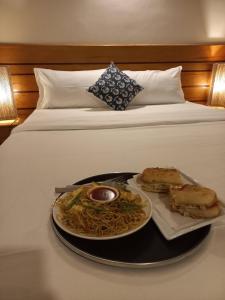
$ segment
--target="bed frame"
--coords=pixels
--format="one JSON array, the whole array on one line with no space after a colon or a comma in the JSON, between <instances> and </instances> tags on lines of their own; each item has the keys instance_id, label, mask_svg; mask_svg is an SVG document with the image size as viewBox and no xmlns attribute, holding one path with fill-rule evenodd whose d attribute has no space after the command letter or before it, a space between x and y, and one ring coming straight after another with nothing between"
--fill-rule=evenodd
<instances>
[{"instance_id":1,"label":"bed frame","mask_svg":"<svg viewBox=\"0 0 225 300\"><path fill-rule=\"evenodd\" d=\"M33 72L33 67L49 68L59 70L84 70L104 68L113 60L122 70L126 69L135 70L158 69L162 70L179 65L183 65L182 78L182 82L185 98L198 103L206 104L211 77L212 63L225 61L225 44L221 45L95 45L40 45L18 44L0 44L0 65L8 65L11 76L14 94L19 116L28 116L35 108L38 97L38 91Z\"/></svg>"}]
</instances>

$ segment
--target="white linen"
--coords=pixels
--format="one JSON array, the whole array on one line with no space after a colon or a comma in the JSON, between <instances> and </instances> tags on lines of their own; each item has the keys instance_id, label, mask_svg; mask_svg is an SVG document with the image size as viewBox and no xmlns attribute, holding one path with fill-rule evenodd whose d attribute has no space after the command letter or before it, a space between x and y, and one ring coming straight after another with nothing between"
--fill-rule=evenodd
<instances>
[{"instance_id":1,"label":"white linen","mask_svg":"<svg viewBox=\"0 0 225 300\"><path fill-rule=\"evenodd\" d=\"M199 300L224 300L225 290L224 286L225 274L225 226L213 228L207 243L195 254L178 263L166 267L144 270L134 270L115 268L94 263L76 255L61 244L53 232L49 219L52 204L55 198L54 187L73 183L78 180L92 175L116 171L141 172L146 166L172 166L176 167L205 185L216 190L219 195L225 195L225 121L214 121L208 122L184 123L169 125L139 126L125 128L69 130L56 130L35 130L38 126L38 119L43 120L36 112L0 146L0 234L1 238L0 253L0 298L6 300L43 299L90 300L94 299L121 300L153 299L162 300L166 299ZM36 124L32 129L32 118Z\"/></svg>"},{"instance_id":2,"label":"white linen","mask_svg":"<svg viewBox=\"0 0 225 300\"><path fill-rule=\"evenodd\" d=\"M181 83L181 77L182 65L177 67L171 68L163 71L159 70L132 71L125 71L123 72L133 79L140 85L144 88L141 92L136 95L129 105L130 106L142 105L159 104L182 103L185 101Z\"/></svg>"},{"instance_id":3,"label":"white linen","mask_svg":"<svg viewBox=\"0 0 225 300\"><path fill-rule=\"evenodd\" d=\"M93 108L71 109L43 110L37 110L32 114L32 118L28 118L22 125L16 127L14 131L33 130L57 130L80 129L90 129L124 127L166 125L188 123L208 122L225 120L225 110L220 110L189 102L178 104L146 106L134 107L130 108L125 111L114 111L102 108L102 109Z\"/></svg>"},{"instance_id":4,"label":"white linen","mask_svg":"<svg viewBox=\"0 0 225 300\"><path fill-rule=\"evenodd\" d=\"M106 105L92 94L87 91L90 85L94 84L100 76L104 71L104 69L95 70L75 71L62 71L39 68L34 68L34 72L38 87L39 91L39 98L37 104L37 108L55 108L88 107L105 107Z\"/></svg>"}]
</instances>

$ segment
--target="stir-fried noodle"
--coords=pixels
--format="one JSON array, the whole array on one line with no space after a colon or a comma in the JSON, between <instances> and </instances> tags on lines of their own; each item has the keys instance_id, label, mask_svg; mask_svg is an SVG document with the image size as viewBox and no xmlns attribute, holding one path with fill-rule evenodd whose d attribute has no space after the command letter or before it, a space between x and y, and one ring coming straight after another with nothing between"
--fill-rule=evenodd
<instances>
[{"instance_id":1,"label":"stir-fried noodle","mask_svg":"<svg viewBox=\"0 0 225 300\"><path fill-rule=\"evenodd\" d=\"M140 226L148 218L144 209L145 204L142 198L138 195L128 190L123 186L118 186L119 196L116 200L109 202L99 202L88 199L88 190L96 184L94 183L87 186L84 186L72 192L68 193L57 201L56 204L59 208L59 212L57 215L58 221L71 231L77 234L100 237L119 235Z\"/></svg>"}]
</instances>

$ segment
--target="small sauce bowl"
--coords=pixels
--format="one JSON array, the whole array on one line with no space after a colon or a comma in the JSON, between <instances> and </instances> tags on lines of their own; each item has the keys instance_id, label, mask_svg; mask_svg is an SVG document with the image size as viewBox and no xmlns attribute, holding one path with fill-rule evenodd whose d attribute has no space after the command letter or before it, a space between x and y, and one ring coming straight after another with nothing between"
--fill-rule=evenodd
<instances>
[{"instance_id":1,"label":"small sauce bowl","mask_svg":"<svg viewBox=\"0 0 225 300\"><path fill-rule=\"evenodd\" d=\"M119 192L116 188L109 186L104 185L100 185L92 188L90 188L90 189L87 193L88 198L94 201L101 202L101 203L114 201L115 200L119 197Z\"/></svg>"}]
</instances>

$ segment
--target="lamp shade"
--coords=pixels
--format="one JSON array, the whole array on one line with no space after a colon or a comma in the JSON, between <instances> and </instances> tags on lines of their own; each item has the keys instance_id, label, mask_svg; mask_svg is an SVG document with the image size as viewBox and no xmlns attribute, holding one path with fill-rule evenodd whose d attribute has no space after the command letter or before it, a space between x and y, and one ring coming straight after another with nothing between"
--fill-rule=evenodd
<instances>
[{"instance_id":1,"label":"lamp shade","mask_svg":"<svg viewBox=\"0 0 225 300\"><path fill-rule=\"evenodd\" d=\"M0 120L12 120L16 119L17 115L17 113L14 102L13 94L10 81L8 70L8 68L4 66L5 67L0 67Z\"/></svg>"},{"instance_id":2,"label":"lamp shade","mask_svg":"<svg viewBox=\"0 0 225 300\"><path fill-rule=\"evenodd\" d=\"M212 73L212 77L210 89L209 93L208 102L209 105L218 106L225 106L225 63L218 63L213 65Z\"/></svg>"}]
</instances>

